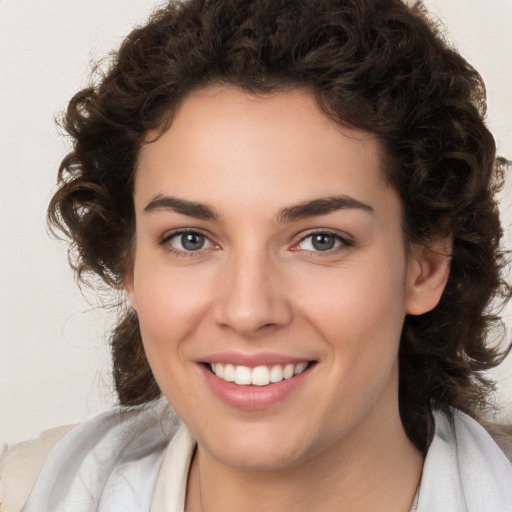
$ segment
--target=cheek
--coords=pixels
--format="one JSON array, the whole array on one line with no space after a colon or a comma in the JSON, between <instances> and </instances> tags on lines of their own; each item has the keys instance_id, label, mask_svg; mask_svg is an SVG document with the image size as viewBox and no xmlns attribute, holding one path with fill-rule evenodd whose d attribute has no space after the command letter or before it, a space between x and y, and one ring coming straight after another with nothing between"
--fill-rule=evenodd
<instances>
[{"instance_id":1,"label":"cheek","mask_svg":"<svg viewBox=\"0 0 512 512\"><path fill-rule=\"evenodd\" d=\"M380 263L376 261L343 269L321 280L316 280L316 285L308 287L313 293L302 295L306 298L302 312L328 342L336 371L363 379L372 378L373 373L381 370L385 373L391 368L396 360L401 332L405 315L405 264L398 258L389 258Z\"/></svg>"},{"instance_id":2,"label":"cheek","mask_svg":"<svg viewBox=\"0 0 512 512\"><path fill-rule=\"evenodd\" d=\"M208 307L209 295L204 278L199 275L190 276L190 271L178 271L174 269L144 265L141 258L140 264L135 266L134 279L134 287L137 305L137 309L143 342L149 358L155 352L159 352L158 357L165 356L165 352L172 353L179 349L180 345L197 323L198 319Z\"/></svg>"},{"instance_id":3,"label":"cheek","mask_svg":"<svg viewBox=\"0 0 512 512\"><path fill-rule=\"evenodd\" d=\"M368 265L354 266L326 275L324 279L309 283L308 290L301 294L305 304L304 309L306 315L309 310L310 317L317 318L317 324L334 328L343 326L343 331L351 331L360 330L366 332L374 329L387 331L396 328L397 323L401 324L405 313L405 276L401 265L398 263L381 268Z\"/></svg>"},{"instance_id":4,"label":"cheek","mask_svg":"<svg viewBox=\"0 0 512 512\"><path fill-rule=\"evenodd\" d=\"M141 265L138 273L136 267L134 283L137 301L137 311L144 349L149 363L156 380L163 394L179 414L186 416L186 410L182 412L183 404L187 403L187 408L200 408L200 403L196 403L196 395L193 391L194 384L187 377L190 363L188 355L199 322L208 306L207 293L201 293L194 284L198 281L180 275L174 268L172 272L166 269L154 269Z\"/></svg>"}]
</instances>

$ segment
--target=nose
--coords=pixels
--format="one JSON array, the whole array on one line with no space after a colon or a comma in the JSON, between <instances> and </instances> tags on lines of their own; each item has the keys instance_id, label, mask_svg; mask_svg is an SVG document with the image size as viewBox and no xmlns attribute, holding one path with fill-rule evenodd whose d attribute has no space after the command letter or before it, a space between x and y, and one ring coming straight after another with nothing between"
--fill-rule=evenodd
<instances>
[{"instance_id":1,"label":"nose","mask_svg":"<svg viewBox=\"0 0 512 512\"><path fill-rule=\"evenodd\" d=\"M241 253L228 258L220 272L217 298L214 308L214 318L217 324L223 328L231 330L246 338L254 338L264 333L284 327L291 322L293 315L292 307L282 277L279 271L279 265L272 262L270 257L248 250L252 254Z\"/></svg>"}]
</instances>

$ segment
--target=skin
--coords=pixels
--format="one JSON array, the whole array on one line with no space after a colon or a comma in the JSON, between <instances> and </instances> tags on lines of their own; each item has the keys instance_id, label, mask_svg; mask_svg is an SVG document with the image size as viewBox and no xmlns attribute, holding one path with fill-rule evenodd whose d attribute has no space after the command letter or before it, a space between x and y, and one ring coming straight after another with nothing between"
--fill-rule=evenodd
<instances>
[{"instance_id":1,"label":"skin","mask_svg":"<svg viewBox=\"0 0 512 512\"><path fill-rule=\"evenodd\" d=\"M186 511L335 511L409 510L421 474L422 456L408 440L399 418L397 353L404 315L424 313L436 306L448 277L448 259L437 246L405 249L401 226L401 203L394 189L387 185L381 163L379 142L370 134L338 126L326 117L309 93L297 90L256 97L232 87L224 86L196 92L184 101L167 132L141 149L135 183L136 235L133 272L126 277L125 288L138 316L147 357L160 388L197 440L197 449L189 475ZM315 362L294 391L270 407L246 410L224 403L206 384L201 363L217 351L249 355L267 352L283 354ZM336 196L350 199L345 207L318 214L307 210L298 216L289 215L293 206ZM185 251L178 231L188 228L206 237L200 250ZM312 244L311 233L326 233L336 242L332 250L318 251ZM205 204L213 218L204 218L203 212L175 200Z\"/></svg>"}]
</instances>

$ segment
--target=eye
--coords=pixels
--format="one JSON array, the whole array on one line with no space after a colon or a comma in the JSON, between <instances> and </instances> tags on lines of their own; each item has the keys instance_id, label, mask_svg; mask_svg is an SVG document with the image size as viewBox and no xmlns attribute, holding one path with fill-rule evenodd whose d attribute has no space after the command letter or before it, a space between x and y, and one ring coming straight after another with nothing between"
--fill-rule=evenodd
<instances>
[{"instance_id":1,"label":"eye","mask_svg":"<svg viewBox=\"0 0 512 512\"><path fill-rule=\"evenodd\" d=\"M204 235L198 232L180 232L174 234L167 238L166 242L178 251L185 252L194 252L213 247L213 243Z\"/></svg>"},{"instance_id":2,"label":"eye","mask_svg":"<svg viewBox=\"0 0 512 512\"><path fill-rule=\"evenodd\" d=\"M296 247L299 250L322 252L333 250L343 245L350 245L349 243L338 235L327 232L315 232L317 233L312 233L301 239L301 240Z\"/></svg>"}]
</instances>

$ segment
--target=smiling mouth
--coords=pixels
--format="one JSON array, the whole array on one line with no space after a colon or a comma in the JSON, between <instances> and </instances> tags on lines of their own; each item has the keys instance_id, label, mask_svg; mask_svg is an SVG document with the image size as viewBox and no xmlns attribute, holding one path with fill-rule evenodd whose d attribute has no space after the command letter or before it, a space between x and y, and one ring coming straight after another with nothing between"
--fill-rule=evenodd
<instances>
[{"instance_id":1,"label":"smiling mouth","mask_svg":"<svg viewBox=\"0 0 512 512\"><path fill-rule=\"evenodd\" d=\"M215 375L222 380L242 386L266 386L280 382L284 380L288 380L301 374L316 362L312 361L304 361L294 364L291 363L283 365L279 364L258 366L253 368L241 365L226 364L220 363L205 363L205 366Z\"/></svg>"}]
</instances>

